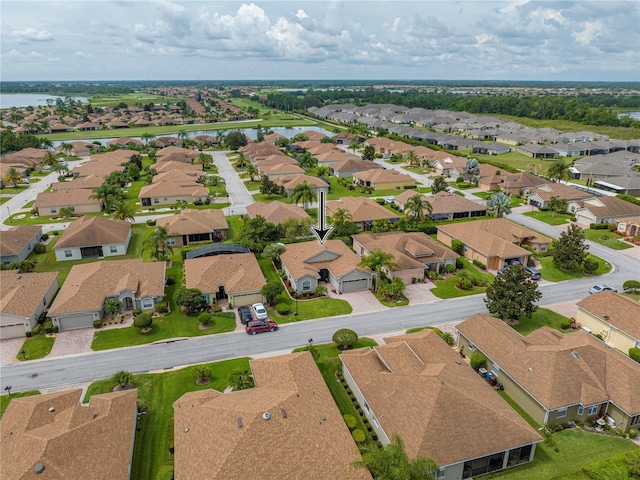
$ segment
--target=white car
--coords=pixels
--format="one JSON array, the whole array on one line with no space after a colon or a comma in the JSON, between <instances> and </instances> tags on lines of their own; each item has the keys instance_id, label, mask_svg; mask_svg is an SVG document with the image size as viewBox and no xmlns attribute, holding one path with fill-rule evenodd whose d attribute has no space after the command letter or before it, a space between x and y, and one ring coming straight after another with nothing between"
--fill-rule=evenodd
<instances>
[{"instance_id":1,"label":"white car","mask_svg":"<svg viewBox=\"0 0 640 480\"><path fill-rule=\"evenodd\" d=\"M252 305L252 309L253 309L256 315L257 320L264 320L268 319L268 313L266 309L262 303L257 303Z\"/></svg>"}]
</instances>

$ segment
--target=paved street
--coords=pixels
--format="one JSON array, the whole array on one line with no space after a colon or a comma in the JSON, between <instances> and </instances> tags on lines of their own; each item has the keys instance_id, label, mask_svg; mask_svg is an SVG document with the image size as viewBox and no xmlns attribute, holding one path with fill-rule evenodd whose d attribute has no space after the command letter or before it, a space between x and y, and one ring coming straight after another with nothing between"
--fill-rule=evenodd
<instances>
[{"instance_id":1,"label":"paved street","mask_svg":"<svg viewBox=\"0 0 640 480\"><path fill-rule=\"evenodd\" d=\"M227 214L246 214L246 207L254 202L243 181L226 156L230 151L212 151L211 153L215 164L221 177L224 178L231 205Z\"/></svg>"}]
</instances>

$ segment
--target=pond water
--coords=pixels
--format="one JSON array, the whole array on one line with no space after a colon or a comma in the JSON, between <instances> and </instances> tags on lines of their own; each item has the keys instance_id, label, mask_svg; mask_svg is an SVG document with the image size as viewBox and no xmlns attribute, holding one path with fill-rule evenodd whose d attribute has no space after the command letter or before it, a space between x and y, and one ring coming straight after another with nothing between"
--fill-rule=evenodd
<instances>
[{"instance_id":1,"label":"pond water","mask_svg":"<svg viewBox=\"0 0 640 480\"><path fill-rule=\"evenodd\" d=\"M47 105L47 100L50 99L55 103L57 98L66 98L63 96L55 96L42 93L28 94L14 94L0 93L0 108L3 109L15 107L42 106ZM74 97L75 100L79 100L83 102L87 102L89 98L81 97Z\"/></svg>"}]
</instances>

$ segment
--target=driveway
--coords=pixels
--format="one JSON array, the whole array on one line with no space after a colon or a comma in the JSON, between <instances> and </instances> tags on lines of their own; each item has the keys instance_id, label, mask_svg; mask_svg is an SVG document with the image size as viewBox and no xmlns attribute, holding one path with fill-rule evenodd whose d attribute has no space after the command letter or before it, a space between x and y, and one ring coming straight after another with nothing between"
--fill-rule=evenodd
<instances>
[{"instance_id":1,"label":"driveway","mask_svg":"<svg viewBox=\"0 0 640 480\"><path fill-rule=\"evenodd\" d=\"M18 362L16 356L19 350L26 339L26 337L21 337L17 338L0 340L0 365L6 365L11 363Z\"/></svg>"},{"instance_id":2,"label":"driveway","mask_svg":"<svg viewBox=\"0 0 640 480\"><path fill-rule=\"evenodd\" d=\"M407 284L405 290L405 295L409 301L410 305L422 304L432 302L439 299L429 289L434 288L434 284L428 280L427 283Z\"/></svg>"},{"instance_id":3,"label":"driveway","mask_svg":"<svg viewBox=\"0 0 640 480\"><path fill-rule=\"evenodd\" d=\"M350 304L353 310L352 314L375 312L387 310L390 308L381 304L369 290L360 291L356 292L344 293L340 295L329 290L328 295L330 297L345 300Z\"/></svg>"},{"instance_id":4,"label":"driveway","mask_svg":"<svg viewBox=\"0 0 640 480\"><path fill-rule=\"evenodd\" d=\"M63 356L89 352L92 351L90 346L92 342L93 336L95 329L91 328L81 328L83 329L70 330L58 333L54 344L50 353L47 358Z\"/></svg>"}]
</instances>

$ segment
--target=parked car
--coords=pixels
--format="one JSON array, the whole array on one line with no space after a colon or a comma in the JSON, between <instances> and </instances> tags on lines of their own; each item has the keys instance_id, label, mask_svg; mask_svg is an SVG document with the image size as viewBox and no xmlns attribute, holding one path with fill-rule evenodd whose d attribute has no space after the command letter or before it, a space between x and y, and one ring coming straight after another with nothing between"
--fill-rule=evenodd
<instances>
[{"instance_id":1,"label":"parked car","mask_svg":"<svg viewBox=\"0 0 640 480\"><path fill-rule=\"evenodd\" d=\"M248 322L245 328L246 333L252 335L262 332L268 331L272 332L277 331L278 327L277 323L271 320L253 320Z\"/></svg>"},{"instance_id":2,"label":"parked car","mask_svg":"<svg viewBox=\"0 0 640 480\"><path fill-rule=\"evenodd\" d=\"M255 313L257 321L258 320L264 320L268 319L268 313L266 309L262 303L257 303L252 305L252 308Z\"/></svg>"},{"instance_id":3,"label":"parked car","mask_svg":"<svg viewBox=\"0 0 640 480\"><path fill-rule=\"evenodd\" d=\"M241 323L245 324L253 320L251 310L248 306L242 306L238 308L238 313Z\"/></svg>"},{"instance_id":4,"label":"parked car","mask_svg":"<svg viewBox=\"0 0 640 480\"><path fill-rule=\"evenodd\" d=\"M599 284L589 288L589 293L599 293L606 290L617 292L617 289L613 287L603 284Z\"/></svg>"},{"instance_id":5,"label":"parked car","mask_svg":"<svg viewBox=\"0 0 640 480\"><path fill-rule=\"evenodd\" d=\"M530 273L530 277L531 279L536 281L540 279L541 278L541 274L536 268L532 267L525 267L525 270Z\"/></svg>"}]
</instances>

